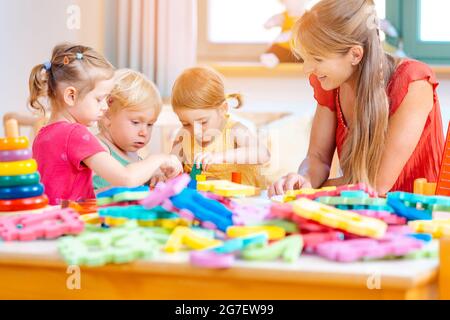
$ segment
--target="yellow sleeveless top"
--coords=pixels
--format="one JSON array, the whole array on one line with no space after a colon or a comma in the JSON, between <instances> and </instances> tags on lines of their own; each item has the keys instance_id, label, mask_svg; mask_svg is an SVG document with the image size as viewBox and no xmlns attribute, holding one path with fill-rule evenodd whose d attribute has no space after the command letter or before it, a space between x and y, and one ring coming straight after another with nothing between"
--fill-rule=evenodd
<instances>
[{"instance_id":1,"label":"yellow sleeveless top","mask_svg":"<svg viewBox=\"0 0 450 320\"><path fill-rule=\"evenodd\" d=\"M284 17L284 21L281 27L281 33L288 32L292 31L293 26L294 28L295 23L299 17L290 16L287 11L283 13ZM285 42L277 44L285 48L290 50L290 40L289 42Z\"/></svg>"},{"instance_id":2,"label":"yellow sleeveless top","mask_svg":"<svg viewBox=\"0 0 450 320\"><path fill-rule=\"evenodd\" d=\"M185 172L190 172L191 170L195 155L201 152L219 153L223 153L226 151L236 149L231 129L239 122L232 119L228 116L226 124L219 136L215 137L214 141L204 148L199 144L195 138L190 136L188 132L183 133L182 147L186 163L184 165ZM266 181L264 177L261 173L261 169L263 165L251 164L228 164L214 164L209 166L207 171L202 171L208 180L215 179L231 181L232 172L240 172L242 180L241 183L247 185L263 188L266 187Z\"/></svg>"}]
</instances>

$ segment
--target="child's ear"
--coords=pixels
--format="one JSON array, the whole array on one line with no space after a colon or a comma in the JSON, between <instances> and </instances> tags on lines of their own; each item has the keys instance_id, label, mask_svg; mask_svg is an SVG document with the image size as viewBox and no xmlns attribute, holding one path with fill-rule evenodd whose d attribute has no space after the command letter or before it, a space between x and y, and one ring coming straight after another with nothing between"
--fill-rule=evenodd
<instances>
[{"instance_id":1,"label":"child's ear","mask_svg":"<svg viewBox=\"0 0 450 320\"><path fill-rule=\"evenodd\" d=\"M71 107L75 105L78 93L76 88L70 86L66 88L65 87L64 93L63 95L65 104L66 104Z\"/></svg>"},{"instance_id":2,"label":"child's ear","mask_svg":"<svg viewBox=\"0 0 450 320\"><path fill-rule=\"evenodd\" d=\"M357 46L353 46L349 51L351 64L354 66L356 66L360 63L363 58L364 54L364 49L362 46L358 45Z\"/></svg>"},{"instance_id":3,"label":"child's ear","mask_svg":"<svg viewBox=\"0 0 450 320\"><path fill-rule=\"evenodd\" d=\"M221 114L222 113L227 114L229 111L229 106L227 101L225 101L220 107Z\"/></svg>"}]
</instances>

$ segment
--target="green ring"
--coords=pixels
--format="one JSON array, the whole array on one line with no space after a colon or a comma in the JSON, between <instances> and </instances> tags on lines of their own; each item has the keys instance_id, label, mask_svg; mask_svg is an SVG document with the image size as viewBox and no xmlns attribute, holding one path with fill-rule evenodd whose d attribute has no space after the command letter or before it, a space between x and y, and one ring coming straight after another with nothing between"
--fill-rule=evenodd
<instances>
[{"instance_id":1,"label":"green ring","mask_svg":"<svg viewBox=\"0 0 450 320\"><path fill-rule=\"evenodd\" d=\"M23 175L7 176L0 176L0 187L8 187L23 186L37 184L40 182L40 176L38 172L35 172L35 173Z\"/></svg>"}]
</instances>

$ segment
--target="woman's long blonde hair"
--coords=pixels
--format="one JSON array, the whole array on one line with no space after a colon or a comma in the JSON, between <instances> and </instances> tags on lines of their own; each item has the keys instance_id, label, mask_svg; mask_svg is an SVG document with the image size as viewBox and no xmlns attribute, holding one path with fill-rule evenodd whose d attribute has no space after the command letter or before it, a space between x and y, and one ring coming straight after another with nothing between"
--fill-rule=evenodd
<instances>
[{"instance_id":1,"label":"woman's long blonde hair","mask_svg":"<svg viewBox=\"0 0 450 320\"><path fill-rule=\"evenodd\" d=\"M386 87L396 65L395 59L384 52L379 35L379 24L373 0L322 0L303 15L294 28L293 51L297 54L300 47L309 54L316 56L325 57L335 54L347 54L351 48L358 45L363 47L364 55L358 67L356 78L356 103L353 117L352 126L344 144L340 160L342 170L347 183L363 182L375 186L384 148L388 125L389 113L389 103L386 91Z\"/></svg>"},{"instance_id":2,"label":"woman's long blonde hair","mask_svg":"<svg viewBox=\"0 0 450 320\"><path fill-rule=\"evenodd\" d=\"M52 108L56 108L61 105L62 95L60 88L61 84L67 84L75 87L79 92L79 98L81 98L90 91L94 89L95 85L98 80L102 80L111 79L114 74L114 67L99 53L89 47L67 43L64 43L56 46L53 50L51 59L48 62L36 65L31 72L29 80L29 88L30 92L29 101L30 106L34 109L45 113L46 107L41 100L43 98L48 98Z\"/></svg>"},{"instance_id":3,"label":"woman's long blonde hair","mask_svg":"<svg viewBox=\"0 0 450 320\"><path fill-rule=\"evenodd\" d=\"M212 69L207 67L196 67L185 70L176 80L172 90L172 95L171 102L174 109L180 108L197 109L217 108L224 104L228 99L235 99L238 105L233 108L240 108L243 104L243 100L241 94L225 94L225 88L223 78L219 73Z\"/></svg>"}]
</instances>

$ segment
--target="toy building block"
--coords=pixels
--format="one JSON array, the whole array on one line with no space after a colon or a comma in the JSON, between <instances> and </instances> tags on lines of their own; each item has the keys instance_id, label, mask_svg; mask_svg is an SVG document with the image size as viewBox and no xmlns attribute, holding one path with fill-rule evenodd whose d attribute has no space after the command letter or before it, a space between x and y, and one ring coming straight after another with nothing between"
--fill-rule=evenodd
<instances>
[{"instance_id":1,"label":"toy building block","mask_svg":"<svg viewBox=\"0 0 450 320\"><path fill-rule=\"evenodd\" d=\"M239 184L243 183L242 182L242 176L240 172L232 172L231 177L231 182Z\"/></svg>"},{"instance_id":2,"label":"toy building block","mask_svg":"<svg viewBox=\"0 0 450 320\"><path fill-rule=\"evenodd\" d=\"M190 174L190 177L191 179L188 185L188 188L195 189L197 189L197 180L196 178L197 176L202 174L202 165L200 165L200 169L199 167L198 169L196 164L193 164Z\"/></svg>"},{"instance_id":3,"label":"toy building block","mask_svg":"<svg viewBox=\"0 0 450 320\"><path fill-rule=\"evenodd\" d=\"M209 248L216 247L222 244L222 241L199 235L190 229L186 227L177 227L172 233L169 238L164 248L165 252L173 253L181 250L185 246L191 249L196 250L201 250Z\"/></svg>"},{"instance_id":4,"label":"toy building block","mask_svg":"<svg viewBox=\"0 0 450 320\"><path fill-rule=\"evenodd\" d=\"M424 244L422 241L409 237L403 236L398 236L380 240L368 239L359 239L343 241L323 243L317 246L316 253L320 256L330 260L341 262L354 262L360 260L382 259L388 257L396 257L403 256L410 254L423 248Z\"/></svg>"},{"instance_id":5,"label":"toy building block","mask_svg":"<svg viewBox=\"0 0 450 320\"><path fill-rule=\"evenodd\" d=\"M0 218L0 238L6 241L31 241L42 238L45 239L54 239L64 235L72 235L81 233L84 228L84 223L79 219L79 215L71 209L55 209L38 214L26 214L14 216L9 216Z\"/></svg>"},{"instance_id":6,"label":"toy building block","mask_svg":"<svg viewBox=\"0 0 450 320\"><path fill-rule=\"evenodd\" d=\"M329 227L347 231L348 232L360 236L375 238L379 238L383 237L387 229L387 224L380 220L362 216L353 212L341 210L307 199L300 199L292 202L293 210L296 214L304 218L312 220Z\"/></svg>"},{"instance_id":7,"label":"toy building block","mask_svg":"<svg viewBox=\"0 0 450 320\"><path fill-rule=\"evenodd\" d=\"M207 179L206 175L200 174L198 175L196 175L195 180L198 181L206 181Z\"/></svg>"},{"instance_id":8,"label":"toy building block","mask_svg":"<svg viewBox=\"0 0 450 320\"><path fill-rule=\"evenodd\" d=\"M285 230L286 234L300 233L299 232L299 227L294 223L288 220L280 219L268 219L270 220L265 220L257 223L253 225L266 226L277 226Z\"/></svg>"},{"instance_id":9,"label":"toy building block","mask_svg":"<svg viewBox=\"0 0 450 320\"><path fill-rule=\"evenodd\" d=\"M293 235L263 247L250 247L242 251L240 255L244 260L259 261L272 261L277 259L281 257L284 261L288 262L292 262L296 261L299 257L302 251L303 247L303 241L302 236L298 235Z\"/></svg>"},{"instance_id":10,"label":"toy building block","mask_svg":"<svg viewBox=\"0 0 450 320\"><path fill-rule=\"evenodd\" d=\"M389 193L387 199L388 205L394 209L396 215L406 218L408 221L415 220L431 220L433 207L437 200L433 197L428 197L424 196L400 192L395 193Z\"/></svg>"},{"instance_id":11,"label":"toy building block","mask_svg":"<svg viewBox=\"0 0 450 320\"><path fill-rule=\"evenodd\" d=\"M170 212L159 206L151 209L147 209L140 205L133 205L135 206L117 207L107 207L99 209L99 215L102 217L107 217L122 218L140 220L146 220L169 219L178 218L177 214Z\"/></svg>"},{"instance_id":12,"label":"toy building block","mask_svg":"<svg viewBox=\"0 0 450 320\"><path fill-rule=\"evenodd\" d=\"M189 220L195 219L201 222L204 227L218 229L225 232L228 227L233 225L232 216L232 212L219 202L205 197L197 191L186 187L190 179L188 175L182 175L164 184L160 183L150 195L141 201L142 206L149 209L160 205L169 211L176 212L182 217Z\"/></svg>"},{"instance_id":13,"label":"toy building block","mask_svg":"<svg viewBox=\"0 0 450 320\"><path fill-rule=\"evenodd\" d=\"M87 200L73 201L67 200L63 200L61 203L61 208L71 208L81 215L96 213L98 210L97 204L97 200L95 199L85 199Z\"/></svg>"},{"instance_id":14,"label":"toy building block","mask_svg":"<svg viewBox=\"0 0 450 320\"><path fill-rule=\"evenodd\" d=\"M213 269L224 269L232 267L234 263L235 259L235 254L220 254L213 251L206 250L204 251L192 251L190 254L190 263L195 266Z\"/></svg>"},{"instance_id":15,"label":"toy building block","mask_svg":"<svg viewBox=\"0 0 450 320\"><path fill-rule=\"evenodd\" d=\"M230 226L226 232L228 237L233 238L245 237L252 234L266 232L269 240L279 240L284 238L286 234L284 229L276 226Z\"/></svg>"},{"instance_id":16,"label":"toy building block","mask_svg":"<svg viewBox=\"0 0 450 320\"><path fill-rule=\"evenodd\" d=\"M131 262L140 259L148 259L153 257L157 252L161 246L161 241L168 239L147 229L137 228L117 228L115 229L105 229L100 232L95 232L87 231L77 237L67 237L60 239L58 245L59 251L66 262L71 265L101 266L110 263L118 264Z\"/></svg>"},{"instance_id":17,"label":"toy building block","mask_svg":"<svg viewBox=\"0 0 450 320\"><path fill-rule=\"evenodd\" d=\"M232 204L230 209L232 210L233 214L233 220L234 224L239 225L249 225L263 221L270 213L270 208L267 206L244 205L240 204Z\"/></svg>"},{"instance_id":18,"label":"toy building block","mask_svg":"<svg viewBox=\"0 0 450 320\"><path fill-rule=\"evenodd\" d=\"M141 186L133 188L121 187L115 187L102 192L97 195L97 205L100 206L109 205L115 203L125 202L130 201L138 201L143 199L148 196L150 190L148 186Z\"/></svg>"},{"instance_id":19,"label":"toy building block","mask_svg":"<svg viewBox=\"0 0 450 320\"><path fill-rule=\"evenodd\" d=\"M436 195L446 196L450 196L450 121L449 123L446 141L444 148L439 176L436 189Z\"/></svg>"},{"instance_id":20,"label":"toy building block","mask_svg":"<svg viewBox=\"0 0 450 320\"><path fill-rule=\"evenodd\" d=\"M362 197L358 196L347 197L349 196L331 197L320 197L315 200L324 204L337 207L338 209L347 210L367 210L390 211L394 210L388 206L386 199L376 198L370 198L366 195Z\"/></svg>"},{"instance_id":21,"label":"toy building block","mask_svg":"<svg viewBox=\"0 0 450 320\"><path fill-rule=\"evenodd\" d=\"M436 193L436 188L437 184L428 182L426 178L422 178L420 179L416 179L414 182L414 186L413 190L414 194L417 194L429 196L434 196Z\"/></svg>"},{"instance_id":22,"label":"toy building block","mask_svg":"<svg viewBox=\"0 0 450 320\"><path fill-rule=\"evenodd\" d=\"M409 226L413 228L416 231L414 232L431 234L435 238L450 237L450 220L441 220L419 221L413 221L409 222Z\"/></svg>"},{"instance_id":23,"label":"toy building block","mask_svg":"<svg viewBox=\"0 0 450 320\"><path fill-rule=\"evenodd\" d=\"M266 232L261 232L263 233L258 233L250 234L246 236L227 240L219 246L209 249L216 253L225 254L239 252L247 248L252 247L261 247L267 245L268 241L268 236Z\"/></svg>"},{"instance_id":24,"label":"toy building block","mask_svg":"<svg viewBox=\"0 0 450 320\"><path fill-rule=\"evenodd\" d=\"M367 210L352 210L352 211L361 215L381 220L385 222L389 225L405 225L407 222L406 218L398 216L387 211Z\"/></svg>"},{"instance_id":25,"label":"toy building block","mask_svg":"<svg viewBox=\"0 0 450 320\"><path fill-rule=\"evenodd\" d=\"M302 234L304 245L304 251L307 253L315 253L317 249L317 246L321 244L326 242L339 241L343 241L344 239L344 235L342 232L332 231L327 231L329 232L324 232L312 233Z\"/></svg>"},{"instance_id":26,"label":"toy building block","mask_svg":"<svg viewBox=\"0 0 450 320\"><path fill-rule=\"evenodd\" d=\"M210 192L221 196L228 197L243 197L252 196L257 195L258 191L256 187L243 185L235 183L225 180L211 180L205 181L197 182L197 191Z\"/></svg>"}]
</instances>

